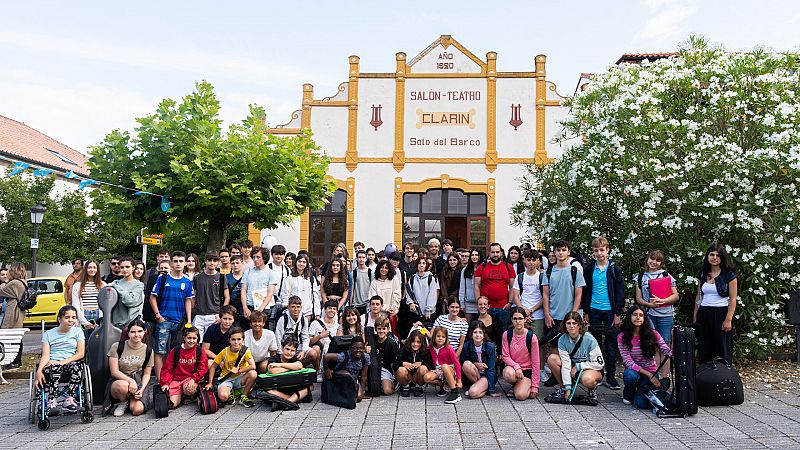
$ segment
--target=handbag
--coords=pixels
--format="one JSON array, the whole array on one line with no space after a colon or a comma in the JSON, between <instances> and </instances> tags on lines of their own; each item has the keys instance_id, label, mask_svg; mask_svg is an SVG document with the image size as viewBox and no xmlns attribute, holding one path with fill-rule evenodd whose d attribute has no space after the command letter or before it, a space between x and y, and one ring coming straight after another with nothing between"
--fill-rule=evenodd
<instances>
[{"instance_id":1,"label":"handbag","mask_svg":"<svg viewBox=\"0 0 800 450\"><path fill-rule=\"evenodd\" d=\"M205 415L210 414L216 413L218 410L218 400L215 392L211 389L202 388L197 390L197 398L198 408L201 413Z\"/></svg>"},{"instance_id":2,"label":"handbag","mask_svg":"<svg viewBox=\"0 0 800 450\"><path fill-rule=\"evenodd\" d=\"M170 401L169 396L167 391L162 390L161 386L157 384L153 384L153 407L155 415L157 419L168 417L169 413L170 405Z\"/></svg>"}]
</instances>

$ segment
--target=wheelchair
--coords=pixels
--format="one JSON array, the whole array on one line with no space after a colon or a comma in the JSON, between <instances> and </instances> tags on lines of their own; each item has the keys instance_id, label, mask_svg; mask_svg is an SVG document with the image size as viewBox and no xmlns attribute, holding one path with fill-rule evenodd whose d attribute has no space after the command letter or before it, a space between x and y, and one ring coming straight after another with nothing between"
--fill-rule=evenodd
<instances>
[{"instance_id":1,"label":"wheelchair","mask_svg":"<svg viewBox=\"0 0 800 450\"><path fill-rule=\"evenodd\" d=\"M37 424L39 430L47 430L50 426L48 402L47 394L44 388L40 388L36 386L36 375L39 365L37 361L36 368L31 373L29 379L29 390L30 402L28 418L31 424ZM81 368L82 379L78 387L76 394L76 402L78 406L78 411L82 423L90 423L94 420L93 409L93 397L91 375L90 368L84 359ZM57 390L57 400L60 405L66 396L67 390L66 383L60 383Z\"/></svg>"}]
</instances>

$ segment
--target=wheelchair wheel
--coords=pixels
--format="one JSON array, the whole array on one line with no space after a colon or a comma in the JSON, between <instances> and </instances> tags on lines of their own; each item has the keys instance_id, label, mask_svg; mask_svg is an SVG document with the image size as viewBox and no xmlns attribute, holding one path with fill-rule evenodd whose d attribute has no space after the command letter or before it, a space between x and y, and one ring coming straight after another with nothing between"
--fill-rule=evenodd
<instances>
[{"instance_id":1,"label":"wheelchair wheel","mask_svg":"<svg viewBox=\"0 0 800 450\"><path fill-rule=\"evenodd\" d=\"M32 425L36 422L35 418L37 410L37 393L38 389L36 389L35 384L35 372L31 372L29 379L29 404L28 419Z\"/></svg>"},{"instance_id":2,"label":"wheelchair wheel","mask_svg":"<svg viewBox=\"0 0 800 450\"><path fill-rule=\"evenodd\" d=\"M38 421L38 429L42 431L46 431L50 426L50 420L46 418L43 419Z\"/></svg>"},{"instance_id":3,"label":"wheelchair wheel","mask_svg":"<svg viewBox=\"0 0 800 450\"><path fill-rule=\"evenodd\" d=\"M84 423L90 423L93 421L94 417L93 413L86 411L85 411L81 413L81 422Z\"/></svg>"},{"instance_id":4,"label":"wheelchair wheel","mask_svg":"<svg viewBox=\"0 0 800 450\"><path fill-rule=\"evenodd\" d=\"M81 391L83 398L83 406L86 411L92 411L94 406L93 398L92 381L91 372L88 364L83 363L83 374L82 387Z\"/></svg>"}]
</instances>

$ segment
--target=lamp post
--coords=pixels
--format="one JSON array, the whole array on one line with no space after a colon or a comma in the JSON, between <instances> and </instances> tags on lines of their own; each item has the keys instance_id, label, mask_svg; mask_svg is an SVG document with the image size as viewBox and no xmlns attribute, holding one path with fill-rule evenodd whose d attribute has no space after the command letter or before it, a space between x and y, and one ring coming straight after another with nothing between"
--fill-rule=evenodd
<instances>
[{"instance_id":1,"label":"lamp post","mask_svg":"<svg viewBox=\"0 0 800 450\"><path fill-rule=\"evenodd\" d=\"M32 256L32 265L31 272L32 278L36 276L36 267L37 253L39 245L38 238L39 225L42 223L44 214L46 210L44 206L38 203L30 209L31 217L31 222L33 225L33 230L34 234L31 242Z\"/></svg>"}]
</instances>

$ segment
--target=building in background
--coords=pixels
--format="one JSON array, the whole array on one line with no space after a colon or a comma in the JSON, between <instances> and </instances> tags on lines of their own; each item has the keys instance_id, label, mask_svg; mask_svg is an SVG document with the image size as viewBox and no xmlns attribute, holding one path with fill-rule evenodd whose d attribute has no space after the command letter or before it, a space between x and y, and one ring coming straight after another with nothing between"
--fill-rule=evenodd
<instances>
[{"instance_id":1,"label":"building in background","mask_svg":"<svg viewBox=\"0 0 800 450\"><path fill-rule=\"evenodd\" d=\"M559 121L568 114L554 83L546 80L546 55L532 55L531 65L521 71L507 72L497 70L498 54L489 52L481 59L450 36L444 34L411 60L402 52L395 54L395 66L382 73L361 73L359 56L349 56L348 77L331 96L319 98L311 84L303 84L301 109L293 113L290 121L268 131L277 135L296 135L304 129L312 130L316 142L331 159L329 174L339 187L329 204L321 211L307 211L294 224L272 230L253 230L255 242L271 235L290 250L308 249L317 262L328 258L333 244L344 241L351 250L355 239L379 249L391 241L400 248L403 242L426 243L430 237L449 237L457 247L476 247L485 251L493 240L508 245L519 242L525 231L510 224L510 206L521 198L518 178L524 174L524 164L542 164L564 151L553 139L560 131Z\"/></svg>"}]
</instances>

